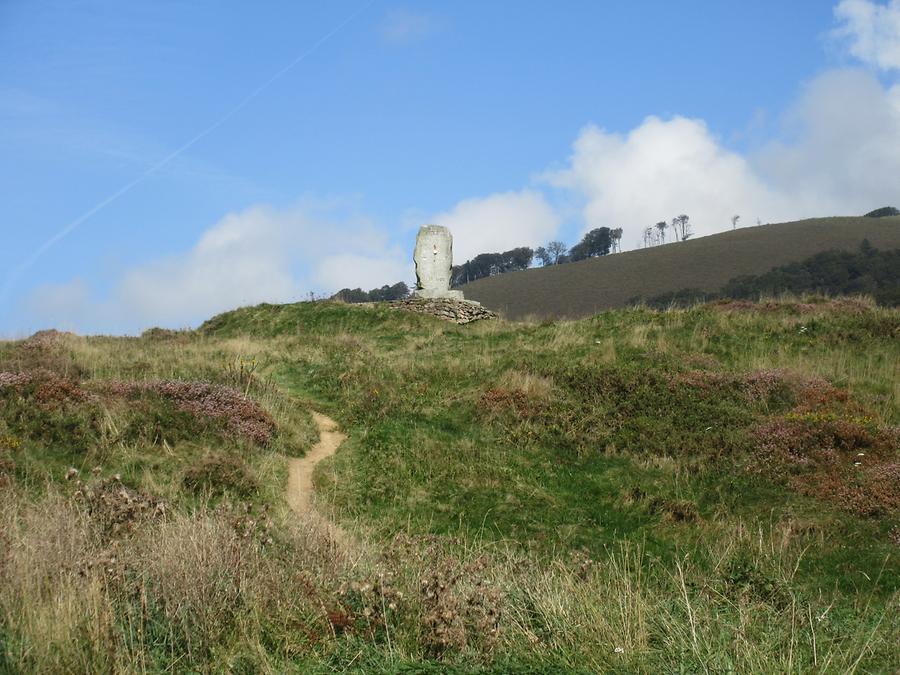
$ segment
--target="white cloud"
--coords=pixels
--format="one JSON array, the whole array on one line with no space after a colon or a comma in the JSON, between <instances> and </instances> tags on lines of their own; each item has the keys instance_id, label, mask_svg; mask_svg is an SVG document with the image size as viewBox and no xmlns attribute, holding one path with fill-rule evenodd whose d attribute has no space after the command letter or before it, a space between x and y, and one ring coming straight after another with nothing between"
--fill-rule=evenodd
<instances>
[{"instance_id":1,"label":"white cloud","mask_svg":"<svg viewBox=\"0 0 900 675\"><path fill-rule=\"evenodd\" d=\"M27 311L34 321L86 331L106 330L135 332L152 325L184 327L227 309L262 302L287 302L301 299L309 290L332 292L344 286L369 288L410 278L412 264L373 226L364 219L343 213L336 206L308 203L284 211L261 205L228 215L206 231L189 251L140 265L119 278L107 298L94 298L85 284L77 279L67 284L38 287L27 300Z\"/></svg>"},{"instance_id":2,"label":"white cloud","mask_svg":"<svg viewBox=\"0 0 900 675\"><path fill-rule=\"evenodd\" d=\"M546 179L553 185L578 192L586 199L583 213L585 230L600 226L623 227L626 248L638 239L643 227L685 212L690 215L697 235L707 234L724 229L732 215L756 216L761 208L770 212L778 200L756 175L746 159L723 148L711 134L703 121L678 117L666 121L649 116L642 124L626 135L610 133L592 125L583 130L574 144L574 151L567 168L546 174ZM787 210L778 205L779 216Z\"/></svg>"},{"instance_id":3,"label":"white cloud","mask_svg":"<svg viewBox=\"0 0 900 675\"><path fill-rule=\"evenodd\" d=\"M28 299L27 312L33 320L39 322L30 328L36 329L52 327L61 330L77 330L81 327L85 312L90 305L90 290L87 284L81 279L75 279L67 283L63 284L44 285L34 290ZM34 330L24 330L25 335Z\"/></svg>"},{"instance_id":4,"label":"white cloud","mask_svg":"<svg viewBox=\"0 0 900 675\"><path fill-rule=\"evenodd\" d=\"M367 290L387 284L393 284L399 281L404 281L412 288L415 277L411 251L402 252L398 249L382 249L367 255L358 253L337 253L324 256L315 267L313 277L321 288L336 290L347 287Z\"/></svg>"},{"instance_id":5,"label":"white cloud","mask_svg":"<svg viewBox=\"0 0 900 675\"><path fill-rule=\"evenodd\" d=\"M863 62L885 70L900 69L900 0L891 0L883 5L867 0L842 0L835 8L834 12L836 19L843 24L833 32L836 37L847 40L849 52Z\"/></svg>"},{"instance_id":6,"label":"white cloud","mask_svg":"<svg viewBox=\"0 0 900 675\"><path fill-rule=\"evenodd\" d=\"M861 70L837 70L824 73L807 85L786 116L789 141L770 143L756 159L757 170L776 185L785 198L803 204L807 214L855 214L900 201L900 102L900 86L886 88L871 74Z\"/></svg>"},{"instance_id":7,"label":"white cloud","mask_svg":"<svg viewBox=\"0 0 900 675\"><path fill-rule=\"evenodd\" d=\"M496 193L482 198L472 198L461 201L449 211L435 215L428 221L450 228L454 239L454 262L460 263L482 252L499 252L520 246L538 246L553 238L559 229L560 218L546 201L541 193L533 190L523 190L519 192Z\"/></svg>"},{"instance_id":8,"label":"white cloud","mask_svg":"<svg viewBox=\"0 0 900 675\"><path fill-rule=\"evenodd\" d=\"M666 121L653 116L625 135L607 132L593 125L585 128L574 143L573 152L566 167L546 173L543 178L552 185L575 192L584 200L583 217L585 230L598 226L623 227L625 247L635 246L644 227L684 212L691 216L697 236L730 228L730 215L740 214L747 225L755 221L774 222L819 215L857 213L900 200L896 177L900 172L900 88L886 89L871 74L858 70L829 71L810 82L786 116L786 141L770 143L759 152L746 156L725 148L701 120L675 117Z\"/></svg>"},{"instance_id":9,"label":"white cloud","mask_svg":"<svg viewBox=\"0 0 900 675\"><path fill-rule=\"evenodd\" d=\"M387 12L379 27L379 33L386 42L397 44L418 40L428 36L438 28L434 17L428 14L402 9L394 9Z\"/></svg>"}]
</instances>

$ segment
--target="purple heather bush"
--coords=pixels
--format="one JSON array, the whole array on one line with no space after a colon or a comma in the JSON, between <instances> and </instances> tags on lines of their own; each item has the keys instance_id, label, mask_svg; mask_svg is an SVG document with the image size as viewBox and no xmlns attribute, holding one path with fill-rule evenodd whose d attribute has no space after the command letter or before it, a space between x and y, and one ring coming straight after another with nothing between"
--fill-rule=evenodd
<instances>
[{"instance_id":1,"label":"purple heather bush","mask_svg":"<svg viewBox=\"0 0 900 675\"><path fill-rule=\"evenodd\" d=\"M197 417L223 421L231 435L246 438L260 445L267 445L271 440L275 432L276 426L270 415L252 399L230 387L204 382L192 382L172 380L164 381L138 382L111 381L105 387L107 393L124 398L133 398L145 393L152 393L174 402L177 409L187 412Z\"/></svg>"}]
</instances>

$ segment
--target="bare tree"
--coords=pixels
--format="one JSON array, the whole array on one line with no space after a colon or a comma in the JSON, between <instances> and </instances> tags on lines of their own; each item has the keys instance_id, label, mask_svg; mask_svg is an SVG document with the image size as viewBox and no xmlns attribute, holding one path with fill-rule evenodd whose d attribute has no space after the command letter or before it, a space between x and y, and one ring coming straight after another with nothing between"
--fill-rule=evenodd
<instances>
[{"instance_id":1,"label":"bare tree","mask_svg":"<svg viewBox=\"0 0 900 675\"><path fill-rule=\"evenodd\" d=\"M619 227L621 228L616 228L611 231L611 236L613 245L613 249L617 252L621 252L621 241L623 233L623 228Z\"/></svg>"},{"instance_id":2,"label":"bare tree","mask_svg":"<svg viewBox=\"0 0 900 675\"><path fill-rule=\"evenodd\" d=\"M672 225L676 235L676 240L686 241L691 235L691 225L689 221L689 216L685 214L681 214L672 219Z\"/></svg>"},{"instance_id":3,"label":"bare tree","mask_svg":"<svg viewBox=\"0 0 900 675\"><path fill-rule=\"evenodd\" d=\"M737 222L740 220L740 215L736 215L731 216L732 228L733 230L736 229Z\"/></svg>"},{"instance_id":4,"label":"bare tree","mask_svg":"<svg viewBox=\"0 0 900 675\"><path fill-rule=\"evenodd\" d=\"M658 231L661 243L665 244L665 232L668 227L668 223L665 221L661 221L656 223L655 227Z\"/></svg>"},{"instance_id":5,"label":"bare tree","mask_svg":"<svg viewBox=\"0 0 900 675\"><path fill-rule=\"evenodd\" d=\"M659 245L662 241L661 232L654 226L647 226L643 231L643 239L645 248Z\"/></svg>"}]
</instances>

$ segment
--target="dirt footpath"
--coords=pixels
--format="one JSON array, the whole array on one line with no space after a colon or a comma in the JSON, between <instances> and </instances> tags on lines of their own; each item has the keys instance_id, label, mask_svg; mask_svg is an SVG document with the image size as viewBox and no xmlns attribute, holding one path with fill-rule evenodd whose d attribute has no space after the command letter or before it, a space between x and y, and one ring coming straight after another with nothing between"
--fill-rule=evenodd
<instances>
[{"instance_id":1,"label":"dirt footpath","mask_svg":"<svg viewBox=\"0 0 900 675\"><path fill-rule=\"evenodd\" d=\"M333 420L316 412L312 412L314 420L319 430L320 439L303 458L290 458L289 463L289 470L286 499L292 510L298 514L305 514L312 509L312 492L313 488L312 477L316 465L324 459L334 454L342 442L346 439L346 435L339 431L337 423Z\"/></svg>"}]
</instances>

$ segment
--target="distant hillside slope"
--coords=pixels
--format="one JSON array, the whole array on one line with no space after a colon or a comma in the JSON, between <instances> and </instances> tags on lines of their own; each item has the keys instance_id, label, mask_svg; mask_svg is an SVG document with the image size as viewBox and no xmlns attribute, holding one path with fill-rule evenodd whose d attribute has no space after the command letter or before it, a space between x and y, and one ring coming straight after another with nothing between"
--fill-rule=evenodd
<instances>
[{"instance_id":1,"label":"distant hillside slope","mask_svg":"<svg viewBox=\"0 0 900 675\"><path fill-rule=\"evenodd\" d=\"M865 238L877 249L900 248L900 218L832 217L744 228L692 240L601 257L562 265L531 269L478 280L462 287L467 299L475 300L511 319L527 317L579 317L622 306L635 297L651 297L688 288L714 292L735 276L765 273L773 267L804 259L825 250L855 250Z\"/></svg>"}]
</instances>

